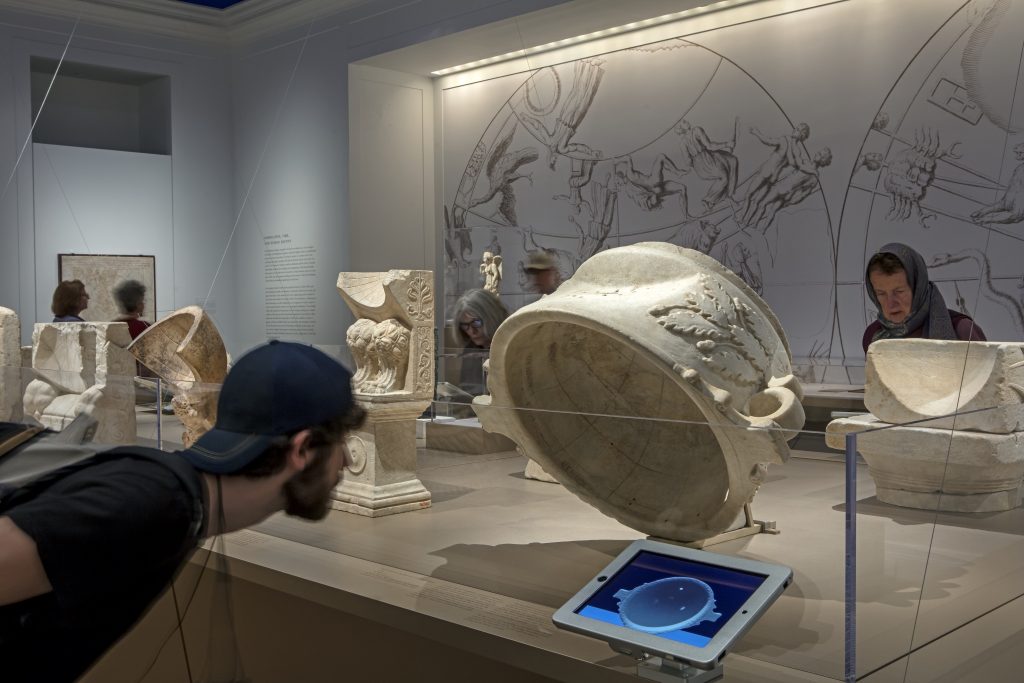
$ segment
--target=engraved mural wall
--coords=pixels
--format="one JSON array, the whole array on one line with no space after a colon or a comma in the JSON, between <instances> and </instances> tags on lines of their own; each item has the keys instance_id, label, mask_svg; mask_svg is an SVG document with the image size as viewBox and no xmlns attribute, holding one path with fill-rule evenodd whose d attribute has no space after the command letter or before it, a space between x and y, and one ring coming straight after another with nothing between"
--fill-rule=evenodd
<instances>
[{"instance_id":1,"label":"engraved mural wall","mask_svg":"<svg viewBox=\"0 0 1024 683\"><path fill-rule=\"evenodd\" d=\"M797 360L821 356L862 365L860 334L876 314L863 289L863 266L877 246L902 240L922 252L949 305L975 316L990 339L1018 340L1024 337L1024 232L1024 91L1023 87L1024 3L1020 0L909 0L899 3L854 0L730 25L729 12L718 12L715 24L693 24L694 33L613 51L600 47L582 58L443 89L445 305L449 308L464 290L485 285L484 253L501 258L506 272L500 286L504 303L514 310L534 300L523 268L531 251L544 250L555 257L564 280L595 252L644 241L662 241L703 251L734 271L778 312Z\"/></svg>"}]
</instances>

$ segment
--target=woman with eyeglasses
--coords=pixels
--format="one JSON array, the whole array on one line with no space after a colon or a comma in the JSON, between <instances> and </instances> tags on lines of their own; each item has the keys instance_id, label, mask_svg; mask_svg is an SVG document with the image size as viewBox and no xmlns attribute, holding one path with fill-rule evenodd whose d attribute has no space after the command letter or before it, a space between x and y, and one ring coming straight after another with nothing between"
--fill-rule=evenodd
<instances>
[{"instance_id":1,"label":"woman with eyeglasses","mask_svg":"<svg viewBox=\"0 0 1024 683\"><path fill-rule=\"evenodd\" d=\"M474 396L486 393L484 382L482 365L487 356L493 334L509 314L508 310L496 295L483 289L473 289L466 292L456 303L452 312L452 322L454 337L463 345L462 364L460 375L460 388Z\"/></svg>"}]
</instances>

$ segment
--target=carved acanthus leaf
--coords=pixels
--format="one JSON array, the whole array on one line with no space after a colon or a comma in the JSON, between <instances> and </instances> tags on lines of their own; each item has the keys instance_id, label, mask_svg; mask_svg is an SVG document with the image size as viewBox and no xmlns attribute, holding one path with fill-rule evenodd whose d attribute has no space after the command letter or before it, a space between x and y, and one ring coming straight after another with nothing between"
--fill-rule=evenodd
<instances>
[{"instance_id":1,"label":"carved acanthus leaf","mask_svg":"<svg viewBox=\"0 0 1024 683\"><path fill-rule=\"evenodd\" d=\"M721 284L703 275L699 278L699 291L687 293L682 304L657 306L648 311L663 327L674 334L691 340L701 355L701 360L717 373L738 382L760 390L766 386L765 371L770 365L771 351L766 345L758 331L751 309L737 298L729 296Z\"/></svg>"},{"instance_id":2,"label":"carved acanthus leaf","mask_svg":"<svg viewBox=\"0 0 1024 683\"><path fill-rule=\"evenodd\" d=\"M408 298L408 302L406 310L413 320L420 322L425 321L430 319L432 313L433 301L432 285L422 277L417 277L410 281L407 294Z\"/></svg>"}]
</instances>

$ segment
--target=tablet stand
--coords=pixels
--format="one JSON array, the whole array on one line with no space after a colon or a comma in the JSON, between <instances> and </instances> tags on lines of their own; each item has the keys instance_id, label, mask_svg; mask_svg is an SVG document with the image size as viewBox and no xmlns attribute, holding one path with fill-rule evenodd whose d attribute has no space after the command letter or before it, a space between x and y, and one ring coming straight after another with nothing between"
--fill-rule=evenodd
<instances>
[{"instance_id":1,"label":"tablet stand","mask_svg":"<svg viewBox=\"0 0 1024 683\"><path fill-rule=\"evenodd\" d=\"M660 683L706 683L717 680L723 677L724 673L723 665L719 663L711 670L698 669L686 663L668 660L660 657L652 657L637 664L637 672L638 678L656 681Z\"/></svg>"}]
</instances>

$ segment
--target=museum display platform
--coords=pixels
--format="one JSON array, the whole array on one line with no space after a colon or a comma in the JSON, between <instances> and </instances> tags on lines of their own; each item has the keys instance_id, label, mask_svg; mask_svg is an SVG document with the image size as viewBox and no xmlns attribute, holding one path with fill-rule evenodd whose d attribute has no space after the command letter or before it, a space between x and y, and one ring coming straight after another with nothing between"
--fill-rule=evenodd
<instances>
[{"instance_id":1,"label":"museum display platform","mask_svg":"<svg viewBox=\"0 0 1024 683\"><path fill-rule=\"evenodd\" d=\"M234 578L348 613L365 620L433 641L440 648L473 653L552 681L625 681L636 677L636 664L599 641L557 630L550 621L554 611L637 535L555 485L524 479L525 458L509 452L478 456L420 449L419 477L434 495L431 509L376 519L334 512L315 525L279 515L252 529L227 536L226 549ZM866 467L858 466L858 671L869 680L902 680L908 651L920 647L913 657L948 657L951 646L960 654L956 664L986 678L959 677L948 680L1007 680L1015 627L998 628L999 619L1010 625L1024 610L1024 599L1009 600L1024 593L1024 509L978 516L910 510L877 502ZM776 521L781 534L754 536L713 546L713 551L788 565L794 569L794 582L726 659L726 681L823 681L843 679L843 628L844 468L835 461L797 452L785 466L772 468L753 505L757 518ZM946 680L927 672L927 663L906 680Z\"/></svg>"}]
</instances>

